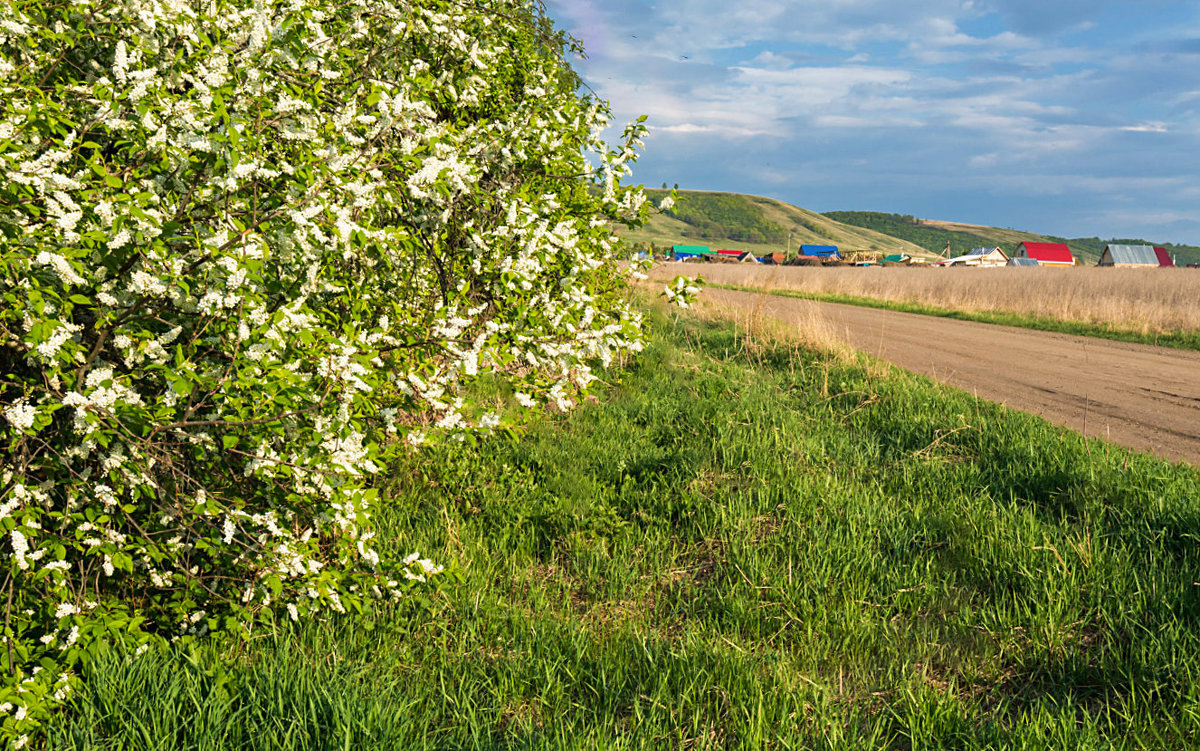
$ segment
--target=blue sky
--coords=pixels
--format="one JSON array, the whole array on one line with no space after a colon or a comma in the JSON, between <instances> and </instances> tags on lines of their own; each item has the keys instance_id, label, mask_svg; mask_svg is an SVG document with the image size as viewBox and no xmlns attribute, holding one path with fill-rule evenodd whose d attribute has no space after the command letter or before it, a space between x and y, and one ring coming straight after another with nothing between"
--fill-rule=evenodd
<instances>
[{"instance_id":1,"label":"blue sky","mask_svg":"<svg viewBox=\"0 0 1200 751\"><path fill-rule=\"evenodd\" d=\"M1168 0L907 0L546 0L556 22L584 42L589 57L576 66L590 86L611 103L619 123L645 113L652 132L634 178L650 187L678 183L681 188L723 190L772 196L814 210L877 210L1071 236L1140 237L1154 241L1200 244L1200 3Z\"/></svg>"}]
</instances>

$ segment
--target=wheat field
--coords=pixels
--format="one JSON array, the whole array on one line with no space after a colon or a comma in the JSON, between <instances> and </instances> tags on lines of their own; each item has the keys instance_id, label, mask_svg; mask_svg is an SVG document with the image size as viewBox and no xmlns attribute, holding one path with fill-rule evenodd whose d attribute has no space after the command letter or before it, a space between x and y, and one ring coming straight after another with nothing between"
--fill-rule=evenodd
<instances>
[{"instance_id":1,"label":"wheat field","mask_svg":"<svg viewBox=\"0 0 1200 751\"><path fill-rule=\"evenodd\" d=\"M702 265L666 262L656 265L653 278L667 280L678 274L702 275L709 283L753 287L768 290L790 290L812 294L837 294L933 306L967 312L998 312L1084 322L1147 334L1200 331L1200 271L1189 269L1120 269L1091 267L1068 269L1033 268L953 269L906 267L796 267L708 264Z\"/></svg>"}]
</instances>

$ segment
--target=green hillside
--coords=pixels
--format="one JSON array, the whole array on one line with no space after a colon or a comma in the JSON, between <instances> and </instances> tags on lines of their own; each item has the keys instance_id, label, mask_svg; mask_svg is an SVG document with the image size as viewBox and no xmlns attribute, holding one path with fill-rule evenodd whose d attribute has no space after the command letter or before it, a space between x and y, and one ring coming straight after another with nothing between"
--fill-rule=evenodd
<instances>
[{"instance_id":1,"label":"green hillside","mask_svg":"<svg viewBox=\"0 0 1200 751\"><path fill-rule=\"evenodd\" d=\"M724 240L728 239L755 244L787 244L788 231L783 225L766 218L761 207L739 195L692 193L679 196L673 208L667 211L666 215L692 227L692 233L708 240Z\"/></svg>"},{"instance_id":2,"label":"green hillside","mask_svg":"<svg viewBox=\"0 0 1200 751\"><path fill-rule=\"evenodd\" d=\"M1177 259L1180 264L1200 262L1200 248L1134 239L1102 240L1098 238L1082 238L1070 239L1000 228L941 221L921 219L908 215L860 211L834 211L824 215L842 223L876 231L909 241L933 253L943 253L949 243L951 256L960 255L974 247L998 245L1008 251L1022 241L1066 243L1082 263L1095 265L1107 244L1157 245L1168 249Z\"/></svg>"},{"instance_id":3,"label":"green hillside","mask_svg":"<svg viewBox=\"0 0 1200 751\"><path fill-rule=\"evenodd\" d=\"M801 244L834 244L845 250L859 250L906 254L922 257L930 255L924 248L914 243L865 228L845 224L829 217L769 198L731 193L700 191L678 191L675 207L665 214L655 213L644 226L635 230L619 228L617 234L631 244L666 246L677 244L695 244L728 249L749 250L758 254L793 251ZM649 189L647 193L656 204L669 192Z\"/></svg>"}]
</instances>

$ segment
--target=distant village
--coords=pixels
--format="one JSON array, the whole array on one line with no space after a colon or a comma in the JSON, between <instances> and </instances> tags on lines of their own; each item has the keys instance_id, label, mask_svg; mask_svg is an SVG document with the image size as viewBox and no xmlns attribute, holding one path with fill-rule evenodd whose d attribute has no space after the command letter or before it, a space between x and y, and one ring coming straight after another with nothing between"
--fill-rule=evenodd
<instances>
[{"instance_id":1,"label":"distant village","mask_svg":"<svg viewBox=\"0 0 1200 751\"><path fill-rule=\"evenodd\" d=\"M824 265L883 266L909 265L913 266L990 268L1001 267L1073 267L1082 265L1065 243L1021 242L1008 254L1000 247L978 247L963 255L934 261L901 253L888 255L865 251L842 251L835 245L800 245L796 253L773 253L760 256L746 250L714 249L707 246L672 245L670 251L661 253L670 260L682 262L711 262L814 266ZM1122 268L1174 268L1177 264L1165 248L1148 245L1128 245L1110 244L1105 247L1097 265ZM1200 264L1188 264L1192 268L1199 268ZM648 257L650 252L642 251Z\"/></svg>"}]
</instances>

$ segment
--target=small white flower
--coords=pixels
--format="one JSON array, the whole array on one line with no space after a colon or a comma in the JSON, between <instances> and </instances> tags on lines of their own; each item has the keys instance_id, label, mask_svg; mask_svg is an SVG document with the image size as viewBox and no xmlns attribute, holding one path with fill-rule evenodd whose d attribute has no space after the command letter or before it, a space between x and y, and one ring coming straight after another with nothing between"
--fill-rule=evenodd
<instances>
[{"instance_id":1,"label":"small white flower","mask_svg":"<svg viewBox=\"0 0 1200 751\"><path fill-rule=\"evenodd\" d=\"M67 636L61 648L60 649L65 651L75 643L79 634L79 629L77 626L73 626Z\"/></svg>"},{"instance_id":2,"label":"small white flower","mask_svg":"<svg viewBox=\"0 0 1200 751\"><path fill-rule=\"evenodd\" d=\"M36 407L28 403L28 399L22 399L4 410L4 416L13 426L22 431L29 430L34 423L36 416Z\"/></svg>"},{"instance_id":3,"label":"small white flower","mask_svg":"<svg viewBox=\"0 0 1200 751\"><path fill-rule=\"evenodd\" d=\"M27 556L29 548L27 539L22 532L17 529L13 529L10 534L10 539L12 550L12 557L17 563L19 569L23 571L29 569L30 565L27 560Z\"/></svg>"},{"instance_id":4,"label":"small white flower","mask_svg":"<svg viewBox=\"0 0 1200 751\"><path fill-rule=\"evenodd\" d=\"M34 261L40 265L50 266L63 284L68 286L82 284L86 281L75 271L66 258L58 254L47 251L41 251Z\"/></svg>"}]
</instances>

